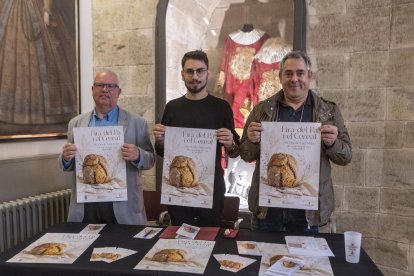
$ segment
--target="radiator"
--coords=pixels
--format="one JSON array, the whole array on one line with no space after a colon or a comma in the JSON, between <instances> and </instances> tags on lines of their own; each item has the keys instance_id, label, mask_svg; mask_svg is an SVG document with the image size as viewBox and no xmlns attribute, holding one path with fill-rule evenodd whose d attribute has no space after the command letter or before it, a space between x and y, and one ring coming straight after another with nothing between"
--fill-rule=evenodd
<instances>
[{"instance_id":1,"label":"radiator","mask_svg":"<svg viewBox=\"0 0 414 276\"><path fill-rule=\"evenodd\" d=\"M66 221L69 207L71 190L67 189L50 193L43 194L8 202L0 203L0 252L2 252L55 224Z\"/></svg>"}]
</instances>

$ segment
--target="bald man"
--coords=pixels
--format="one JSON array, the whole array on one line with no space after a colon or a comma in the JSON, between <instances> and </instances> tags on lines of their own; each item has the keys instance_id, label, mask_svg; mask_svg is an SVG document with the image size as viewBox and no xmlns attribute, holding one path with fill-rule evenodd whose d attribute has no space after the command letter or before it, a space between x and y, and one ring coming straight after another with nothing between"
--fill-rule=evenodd
<instances>
[{"instance_id":1,"label":"bald man","mask_svg":"<svg viewBox=\"0 0 414 276\"><path fill-rule=\"evenodd\" d=\"M103 71L96 74L92 88L92 94L95 104L95 108L91 111L77 116L70 121L68 127L68 142L63 147L59 160L60 167L65 171L72 171L73 177L72 193L68 217L68 222L134 224L141 225L146 223L146 216L144 206L142 185L140 179L141 170L149 169L153 167L154 163L154 151L149 137L148 128L146 121L138 115L132 114L121 108L117 105L121 90L119 84L118 77L113 71ZM76 145L73 142L73 128L80 127L100 127L102 126L123 126L125 141L121 148L122 157L126 161L127 183L128 201L104 202L80 203L76 202L76 185L75 162Z\"/></svg>"}]
</instances>

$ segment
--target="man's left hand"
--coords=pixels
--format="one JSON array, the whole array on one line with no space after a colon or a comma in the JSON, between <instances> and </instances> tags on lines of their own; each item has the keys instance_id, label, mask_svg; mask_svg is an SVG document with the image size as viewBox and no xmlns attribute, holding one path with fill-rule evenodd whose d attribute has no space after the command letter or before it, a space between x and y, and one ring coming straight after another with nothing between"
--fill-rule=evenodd
<instances>
[{"instance_id":1,"label":"man's left hand","mask_svg":"<svg viewBox=\"0 0 414 276\"><path fill-rule=\"evenodd\" d=\"M139 150L137 146L133 144L123 144L121 148L121 152L122 156L123 159L129 161L135 161L139 159Z\"/></svg>"},{"instance_id":2,"label":"man's left hand","mask_svg":"<svg viewBox=\"0 0 414 276\"><path fill-rule=\"evenodd\" d=\"M334 144L337 138L338 134L338 129L336 126L332 125L322 125L321 128L321 138L326 147L330 147Z\"/></svg>"}]
</instances>

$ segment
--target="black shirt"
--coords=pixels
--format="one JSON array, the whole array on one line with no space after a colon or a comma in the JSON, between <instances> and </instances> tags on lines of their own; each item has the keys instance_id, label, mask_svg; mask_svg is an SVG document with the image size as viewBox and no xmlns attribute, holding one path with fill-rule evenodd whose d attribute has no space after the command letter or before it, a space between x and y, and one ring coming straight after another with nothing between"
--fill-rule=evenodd
<instances>
[{"instance_id":1,"label":"black shirt","mask_svg":"<svg viewBox=\"0 0 414 276\"><path fill-rule=\"evenodd\" d=\"M200 100L189 100L184 96L170 101L166 105L161 123L166 126L189 128L213 129L226 128L232 131L234 141L239 145L239 136L234 129L234 125L233 114L229 104L226 101L208 94L206 97ZM224 172L221 166L221 149L223 145L217 142L216 155L214 189L214 194L225 194L225 185L223 176ZM158 155L163 156L163 150L156 146L155 149Z\"/></svg>"},{"instance_id":2,"label":"black shirt","mask_svg":"<svg viewBox=\"0 0 414 276\"><path fill-rule=\"evenodd\" d=\"M277 112L276 117L276 122L313 122L313 108L312 97L308 94L307 98L302 106L296 110L295 110L290 106L285 103L283 95L277 103L276 112Z\"/></svg>"}]
</instances>

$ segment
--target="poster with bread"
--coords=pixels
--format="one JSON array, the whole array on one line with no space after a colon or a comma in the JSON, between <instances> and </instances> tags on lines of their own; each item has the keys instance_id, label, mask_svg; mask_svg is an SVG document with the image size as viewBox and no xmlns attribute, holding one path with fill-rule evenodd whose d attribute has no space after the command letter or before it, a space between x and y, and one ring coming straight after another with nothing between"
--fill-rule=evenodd
<instances>
[{"instance_id":1,"label":"poster with bread","mask_svg":"<svg viewBox=\"0 0 414 276\"><path fill-rule=\"evenodd\" d=\"M215 241L192 240L188 239L159 239L145 256L134 268L138 270L149 270L166 271L183 272L203 274L214 247Z\"/></svg>"},{"instance_id":2,"label":"poster with bread","mask_svg":"<svg viewBox=\"0 0 414 276\"><path fill-rule=\"evenodd\" d=\"M259 194L259 206L288 208L312 210L318 210L319 177L321 138L320 129L321 123L279 122L262 122L263 131L261 135L260 175Z\"/></svg>"},{"instance_id":3,"label":"poster with bread","mask_svg":"<svg viewBox=\"0 0 414 276\"><path fill-rule=\"evenodd\" d=\"M279 261L283 267L289 268L292 264L288 261L284 261L284 259L290 258L294 259L303 264L300 269L296 271L294 275L315 275L334 276L333 271L328 257L302 256L293 255L289 254L288 250L285 244L265 243L260 243L259 248L262 255L261 261L260 265L259 276L265 275L268 270Z\"/></svg>"},{"instance_id":4,"label":"poster with bread","mask_svg":"<svg viewBox=\"0 0 414 276\"><path fill-rule=\"evenodd\" d=\"M74 138L74 142L77 148L75 158L77 202L96 202L127 201L126 171L126 162L122 158L121 151L121 147L124 143L124 134L122 126L108 126L106 127L79 127L73 129Z\"/></svg>"},{"instance_id":5,"label":"poster with bread","mask_svg":"<svg viewBox=\"0 0 414 276\"><path fill-rule=\"evenodd\" d=\"M72 264L99 236L99 234L84 234L62 233L46 233L44 235L7 261L13 263L53 263Z\"/></svg>"},{"instance_id":6,"label":"poster with bread","mask_svg":"<svg viewBox=\"0 0 414 276\"><path fill-rule=\"evenodd\" d=\"M206 208L212 208L214 184L215 160L217 141L215 137L215 130L209 129L167 127L165 132L164 153L161 204L187 206Z\"/></svg>"}]
</instances>

